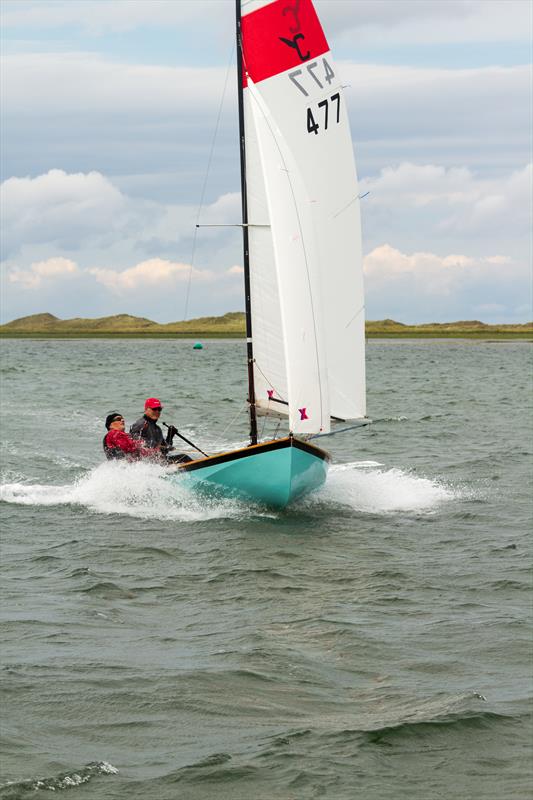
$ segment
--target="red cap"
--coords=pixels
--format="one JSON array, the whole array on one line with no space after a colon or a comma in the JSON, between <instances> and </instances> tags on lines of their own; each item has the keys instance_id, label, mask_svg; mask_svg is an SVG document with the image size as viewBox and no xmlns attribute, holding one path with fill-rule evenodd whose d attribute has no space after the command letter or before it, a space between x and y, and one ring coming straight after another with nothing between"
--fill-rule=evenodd
<instances>
[{"instance_id":1,"label":"red cap","mask_svg":"<svg viewBox=\"0 0 533 800\"><path fill-rule=\"evenodd\" d=\"M144 406L145 410L149 408L152 409L163 408L162 404L159 399L155 398L148 398L145 402Z\"/></svg>"}]
</instances>

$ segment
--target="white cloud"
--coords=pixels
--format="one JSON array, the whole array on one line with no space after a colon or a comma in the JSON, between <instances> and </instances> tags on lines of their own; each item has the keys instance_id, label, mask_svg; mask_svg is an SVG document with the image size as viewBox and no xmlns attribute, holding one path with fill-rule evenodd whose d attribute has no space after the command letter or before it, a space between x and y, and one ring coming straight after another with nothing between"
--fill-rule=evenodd
<instances>
[{"instance_id":1,"label":"white cloud","mask_svg":"<svg viewBox=\"0 0 533 800\"><path fill-rule=\"evenodd\" d=\"M47 173L33 178L27 177L21 178L13 177L3 182L0 188L1 207L3 214L3 249L8 253L19 248L21 243L57 242L66 247L76 247L80 240L94 234L117 229L125 208L125 198L104 176L97 172L70 174L54 168Z\"/></svg>"},{"instance_id":2,"label":"white cloud","mask_svg":"<svg viewBox=\"0 0 533 800\"><path fill-rule=\"evenodd\" d=\"M384 167L377 177L361 180L361 192L370 191L369 203L394 208L400 202L414 208L426 206L436 203L451 205L458 203L470 202L478 197L481 190L470 170L465 167L454 167L447 169L440 165L429 164L421 165L406 162L394 167Z\"/></svg>"},{"instance_id":3,"label":"white cloud","mask_svg":"<svg viewBox=\"0 0 533 800\"><path fill-rule=\"evenodd\" d=\"M23 4L18 0L14 3L7 0L3 14L3 23L5 27L26 26L49 28L73 25L85 28L88 32L98 35L111 32L124 32L136 29L157 26L171 26L180 27L196 18L212 24L233 11L231 0L195 0L191 2L171 2L165 0L107 0L103 3L99 0L68 0L44 3L40 0Z\"/></svg>"},{"instance_id":4,"label":"white cloud","mask_svg":"<svg viewBox=\"0 0 533 800\"><path fill-rule=\"evenodd\" d=\"M418 0L359 0L355 3L350 3L345 0L316 0L316 7L328 31L335 33L340 41L352 45L372 46L388 44L395 46L409 43L425 45L439 43L525 41L531 23L529 5L521 0L433 0L429 3Z\"/></svg>"},{"instance_id":5,"label":"white cloud","mask_svg":"<svg viewBox=\"0 0 533 800\"><path fill-rule=\"evenodd\" d=\"M427 3L416 0L359 0L353 3L342 0L314 0L327 34L343 36L352 43L381 43L391 39L395 42L431 42L484 41L491 42L521 40L528 29L528 3L521 0L436 0ZM108 0L67 0L44 3L40 0L23 3L4 1L3 23L5 27L48 28L74 25L96 35L111 32L122 32L159 26L180 28L194 21L202 22L205 30L227 25L229 33L234 12L232 0L196 0L192 2L160 0Z\"/></svg>"},{"instance_id":6,"label":"white cloud","mask_svg":"<svg viewBox=\"0 0 533 800\"><path fill-rule=\"evenodd\" d=\"M9 178L0 187L2 214L2 248L5 260L39 252L39 257L55 255L60 250L82 253L85 262L91 254L98 254L108 262L106 255L112 254L115 268L131 260L132 251L156 256L165 255L167 250L176 253L176 245L183 239L184 256L190 259L198 207L157 202L122 193L110 179L97 172L71 174L55 169L34 178ZM235 230L223 226L237 224L240 218L240 194L227 193L202 208L200 223L216 226L203 228L197 237L198 248L205 254L205 245L221 250L220 244Z\"/></svg>"},{"instance_id":7,"label":"white cloud","mask_svg":"<svg viewBox=\"0 0 533 800\"><path fill-rule=\"evenodd\" d=\"M167 119L174 114L187 126L192 113L202 116L218 104L225 77L225 68L210 68L133 64L112 60L93 53L81 52L52 53L6 54L2 60L2 85L4 113L19 114L24 118L52 114L69 115L99 113L124 117L132 115L143 120L145 126L150 127L152 114L163 114Z\"/></svg>"},{"instance_id":8,"label":"white cloud","mask_svg":"<svg viewBox=\"0 0 533 800\"><path fill-rule=\"evenodd\" d=\"M511 263L511 260L509 256L493 256L489 257L486 257L485 261L491 264L502 265Z\"/></svg>"},{"instance_id":9,"label":"white cloud","mask_svg":"<svg viewBox=\"0 0 533 800\"><path fill-rule=\"evenodd\" d=\"M526 265L505 255L474 257L463 254L439 255L433 252L404 252L386 243L373 249L364 259L364 265L367 307L372 310L372 318L393 317L404 322L446 321L452 319L470 319L480 314L485 321L523 321L531 316L532 310L523 301L528 295L529 271Z\"/></svg>"},{"instance_id":10,"label":"white cloud","mask_svg":"<svg viewBox=\"0 0 533 800\"><path fill-rule=\"evenodd\" d=\"M390 142L407 137L423 142L428 136L436 140L452 137L452 144L473 138L502 141L502 132L507 132L515 139L518 133L524 138L528 130L527 101L531 87L531 73L528 65L507 67L496 66L454 69L446 68L360 64L350 61L339 62L339 70L343 81L349 84L347 101L351 112L354 140L361 143L371 133L372 137ZM524 126L517 131L515 127L517 123Z\"/></svg>"},{"instance_id":11,"label":"white cloud","mask_svg":"<svg viewBox=\"0 0 533 800\"><path fill-rule=\"evenodd\" d=\"M174 283L188 281L191 274L191 268L189 264L175 263L159 258L147 260L127 269L120 271L103 268L91 268L86 271L95 277L96 281L119 293L126 291L135 291L155 287L163 289L168 288ZM214 279L213 273L205 270L192 269L192 277L193 281L210 281Z\"/></svg>"},{"instance_id":12,"label":"white cloud","mask_svg":"<svg viewBox=\"0 0 533 800\"><path fill-rule=\"evenodd\" d=\"M419 165L405 162L395 167L384 167L377 177L361 180L361 193L369 191L371 195L368 203L393 208L399 204L406 205L414 209L433 205L450 208L470 206L472 210L471 221L482 217L485 209L489 209L496 204L499 212L511 213L515 219L518 208L522 208L527 213L533 174L533 164L527 164L521 169L499 178L487 178L476 175L466 167L453 167L448 169L442 166L433 164ZM520 221L525 222L526 218L522 213Z\"/></svg>"},{"instance_id":13,"label":"white cloud","mask_svg":"<svg viewBox=\"0 0 533 800\"><path fill-rule=\"evenodd\" d=\"M523 237L530 234L533 180L533 165L529 164L523 169L515 172L501 181L489 180L482 181L470 198L459 198L457 204L464 207L442 222L443 230L479 232L488 235L502 225L506 226L506 236L514 233Z\"/></svg>"},{"instance_id":14,"label":"white cloud","mask_svg":"<svg viewBox=\"0 0 533 800\"><path fill-rule=\"evenodd\" d=\"M187 284L190 280L195 284L218 284L221 288L228 279L242 278L243 268L235 265L217 274L209 270L192 268L190 264L174 262L160 258L154 258L143 261L131 267L121 270L99 267L80 268L74 261L61 257L53 257L44 261L32 263L27 269L13 267L5 269L8 282L29 290L42 289L47 283L51 284L59 279L75 278L83 282L84 287L90 286L90 281L102 285L122 297L136 293L141 300L144 292L153 290L170 292L179 284Z\"/></svg>"},{"instance_id":15,"label":"white cloud","mask_svg":"<svg viewBox=\"0 0 533 800\"><path fill-rule=\"evenodd\" d=\"M497 177L484 177L465 167L447 169L439 165L420 165L404 163L396 167L388 167L381 170L378 176L361 180L361 193L371 192L362 202L364 240L370 248L380 243L385 236L401 248L434 250L452 247L468 251L473 256L488 256L495 252L503 252L525 262L530 234L532 165Z\"/></svg>"},{"instance_id":16,"label":"white cloud","mask_svg":"<svg viewBox=\"0 0 533 800\"><path fill-rule=\"evenodd\" d=\"M371 251L364 259L364 273L373 289L378 285L388 284L406 277L415 280L421 293L439 295L448 294L459 286L465 278L469 279L474 275L481 277L480 273L486 274L491 269L501 270L502 265L510 265L510 259L505 257L474 258L461 254L453 254L442 256L429 252L416 252L408 255L387 244L383 244Z\"/></svg>"},{"instance_id":17,"label":"white cloud","mask_svg":"<svg viewBox=\"0 0 533 800\"><path fill-rule=\"evenodd\" d=\"M8 272L8 280L12 283L18 283L27 288L32 289L36 289L40 288L44 281L50 279L54 280L60 278L71 277L80 273L77 266L72 260L61 257L56 257L42 261L32 263L29 269L25 270L21 269L14 269Z\"/></svg>"},{"instance_id":18,"label":"white cloud","mask_svg":"<svg viewBox=\"0 0 533 800\"><path fill-rule=\"evenodd\" d=\"M53 213L57 214L66 206L72 207L73 201L81 214L103 206L102 217L120 207L122 200L120 193L104 176L97 172L70 174L58 169L51 169L48 173L32 178L28 177L22 178L12 177L2 183L2 202L6 204L10 213L18 216L26 207L41 206L45 203L54 206Z\"/></svg>"},{"instance_id":19,"label":"white cloud","mask_svg":"<svg viewBox=\"0 0 533 800\"><path fill-rule=\"evenodd\" d=\"M213 203L209 207L205 209L202 215L202 220L207 220L211 223L216 224L233 224L237 223L241 217L241 198L240 193L233 192L223 194Z\"/></svg>"}]
</instances>

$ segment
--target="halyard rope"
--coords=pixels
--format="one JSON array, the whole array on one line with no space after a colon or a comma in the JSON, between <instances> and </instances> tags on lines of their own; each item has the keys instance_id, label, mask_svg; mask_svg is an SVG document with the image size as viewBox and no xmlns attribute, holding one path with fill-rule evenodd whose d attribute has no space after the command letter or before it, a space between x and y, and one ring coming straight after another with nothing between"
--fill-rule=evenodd
<instances>
[{"instance_id":1,"label":"halyard rope","mask_svg":"<svg viewBox=\"0 0 533 800\"><path fill-rule=\"evenodd\" d=\"M187 286L183 321L187 319L193 268L197 241L198 225L203 206L208 179L215 145L218 133L219 127L228 81L230 71L233 60L235 48L235 42L232 46L230 58L227 67L224 85L220 103L213 137L205 175L202 188L200 202L196 217L196 224L194 228L190 267Z\"/></svg>"}]
</instances>

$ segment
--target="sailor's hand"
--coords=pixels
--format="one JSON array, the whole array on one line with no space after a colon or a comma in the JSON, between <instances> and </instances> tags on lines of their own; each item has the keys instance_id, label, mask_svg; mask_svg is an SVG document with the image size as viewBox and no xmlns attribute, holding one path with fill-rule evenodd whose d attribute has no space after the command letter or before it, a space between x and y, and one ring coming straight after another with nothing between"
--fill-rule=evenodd
<instances>
[{"instance_id":1,"label":"sailor's hand","mask_svg":"<svg viewBox=\"0 0 533 800\"><path fill-rule=\"evenodd\" d=\"M166 444L171 447L173 440L174 436L178 433L177 429L174 425L167 426L167 428Z\"/></svg>"}]
</instances>

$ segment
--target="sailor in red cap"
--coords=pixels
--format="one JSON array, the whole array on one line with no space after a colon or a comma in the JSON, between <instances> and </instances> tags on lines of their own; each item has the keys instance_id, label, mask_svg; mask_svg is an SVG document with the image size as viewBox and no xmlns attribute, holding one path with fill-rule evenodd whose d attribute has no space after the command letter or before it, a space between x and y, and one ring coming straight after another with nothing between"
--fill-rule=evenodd
<instances>
[{"instance_id":1,"label":"sailor in red cap","mask_svg":"<svg viewBox=\"0 0 533 800\"><path fill-rule=\"evenodd\" d=\"M145 414L130 427L130 435L152 453L156 453L163 461L167 460L173 464L189 462L193 459L188 454L175 452L172 445L173 437L177 434L182 438L184 438L173 425L165 425L169 429L165 440L162 430L157 423L163 407L160 400L152 397L145 401Z\"/></svg>"},{"instance_id":2,"label":"sailor in red cap","mask_svg":"<svg viewBox=\"0 0 533 800\"><path fill-rule=\"evenodd\" d=\"M144 415L133 424L130 429L130 433L134 439L141 440L145 447L158 450L164 455L169 448L164 439L163 432L157 423L160 417L163 406L158 398L151 397L146 400L144 406L145 411Z\"/></svg>"}]
</instances>

